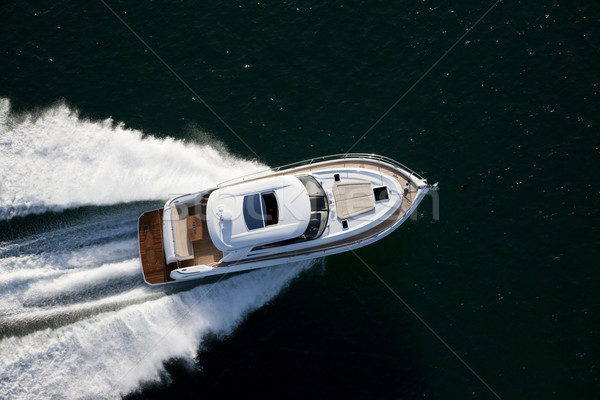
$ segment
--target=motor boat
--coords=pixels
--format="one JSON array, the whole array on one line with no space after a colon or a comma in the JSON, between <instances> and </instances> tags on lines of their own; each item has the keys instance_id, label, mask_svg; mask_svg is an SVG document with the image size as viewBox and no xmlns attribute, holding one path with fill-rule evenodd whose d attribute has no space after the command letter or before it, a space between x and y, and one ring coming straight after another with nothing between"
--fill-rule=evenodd
<instances>
[{"instance_id":1,"label":"motor boat","mask_svg":"<svg viewBox=\"0 0 600 400\"><path fill-rule=\"evenodd\" d=\"M331 255L365 246L387 236L409 218L429 190L437 190L437 184L431 185L417 173L390 158L369 154L342 154L311 159L234 179L202 191L177 196L167 201L163 208L146 212L139 219L139 249L144 280L151 286L249 270Z\"/></svg>"}]
</instances>

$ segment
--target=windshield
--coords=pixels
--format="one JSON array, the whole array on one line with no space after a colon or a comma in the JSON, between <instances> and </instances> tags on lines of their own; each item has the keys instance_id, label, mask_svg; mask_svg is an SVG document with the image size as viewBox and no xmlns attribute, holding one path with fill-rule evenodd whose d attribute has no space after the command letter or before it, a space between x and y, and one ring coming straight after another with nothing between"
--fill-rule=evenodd
<instances>
[{"instance_id":1,"label":"windshield","mask_svg":"<svg viewBox=\"0 0 600 400\"><path fill-rule=\"evenodd\" d=\"M304 184L309 196L311 207L311 212L308 227L301 237L307 239L316 239L322 235L327 225L329 211L327 195L322 187L316 179L309 175L301 175L296 177Z\"/></svg>"}]
</instances>

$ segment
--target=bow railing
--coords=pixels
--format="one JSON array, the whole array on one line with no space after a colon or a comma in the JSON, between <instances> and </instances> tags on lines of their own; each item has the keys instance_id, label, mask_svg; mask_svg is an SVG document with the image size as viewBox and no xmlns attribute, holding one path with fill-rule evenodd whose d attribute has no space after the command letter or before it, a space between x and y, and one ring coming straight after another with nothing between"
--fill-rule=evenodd
<instances>
[{"instance_id":1,"label":"bow railing","mask_svg":"<svg viewBox=\"0 0 600 400\"><path fill-rule=\"evenodd\" d=\"M247 175L222 182L217 186L219 187L232 184L236 182L242 182L250 179L254 179L284 170L291 170L300 167L334 160L347 159L366 159L384 162L393 166L399 168L424 181L427 180L413 170L398 162L388 157L375 154L363 153L344 153L342 154L337 154L317 157L276 167L253 173Z\"/></svg>"}]
</instances>

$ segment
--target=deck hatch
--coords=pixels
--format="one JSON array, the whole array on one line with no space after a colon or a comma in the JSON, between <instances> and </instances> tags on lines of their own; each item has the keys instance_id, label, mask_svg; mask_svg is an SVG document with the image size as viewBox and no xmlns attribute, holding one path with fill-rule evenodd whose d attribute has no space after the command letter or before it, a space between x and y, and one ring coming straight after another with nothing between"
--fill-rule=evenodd
<instances>
[{"instance_id":1,"label":"deck hatch","mask_svg":"<svg viewBox=\"0 0 600 400\"><path fill-rule=\"evenodd\" d=\"M375 198L376 201L388 200L389 198L389 194L386 186L382 186L384 187L379 187L373 188L373 191Z\"/></svg>"}]
</instances>

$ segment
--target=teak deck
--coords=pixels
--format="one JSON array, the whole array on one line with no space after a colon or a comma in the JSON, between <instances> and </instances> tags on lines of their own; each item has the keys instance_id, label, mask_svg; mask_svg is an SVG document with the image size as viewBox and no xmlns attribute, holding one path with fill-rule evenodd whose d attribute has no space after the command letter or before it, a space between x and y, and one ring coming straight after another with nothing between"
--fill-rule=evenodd
<instances>
[{"instance_id":1,"label":"teak deck","mask_svg":"<svg viewBox=\"0 0 600 400\"><path fill-rule=\"evenodd\" d=\"M151 284L164 283L173 281L169 274L175 269L197 265L206 265L210 266L217 263L221 259L223 255L213 244L208 233L205 215L206 211L205 204L200 206L190 207L189 212L190 216L198 216L201 224L202 239L193 241L192 242L194 254L194 258L176 263L167 264L164 253L162 237L163 221L163 209L154 210L144 213L139 220L139 243L143 274L146 281Z\"/></svg>"},{"instance_id":2,"label":"teak deck","mask_svg":"<svg viewBox=\"0 0 600 400\"><path fill-rule=\"evenodd\" d=\"M397 169L379 162L365 159L366 160L339 160L298 167L291 170L278 171L268 176L277 176L289 174L295 174L328 168L348 168L352 167L370 169L385 173L394 178L404 187L409 183L409 193L405 195L401 207L380 224L366 232L351 238L304 250L291 251L278 254L254 258L233 263L218 263L224 254L216 248L210 239L206 222L206 202L189 208L189 214L199 216L202 223L203 238L192 242L195 258L177 263L166 264L162 241L162 219L163 209L146 212L139 218L139 242L143 273L146 281L151 284L166 283L174 280L169 275L175 269L197 265L220 266L265 260L284 256L303 255L314 251L340 247L372 237L385 230L401 219L412 205L417 189L407 176L400 173ZM265 176L241 181L237 181L233 184L264 178Z\"/></svg>"},{"instance_id":3,"label":"teak deck","mask_svg":"<svg viewBox=\"0 0 600 400\"><path fill-rule=\"evenodd\" d=\"M163 283L174 280L169 275L172 270L177 268L177 264L166 264L163 247L162 230L163 210L159 209L144 213L139 220L139 237L140 255L144 277L147 282L151 284Z\"/></svg>"},{"instance_id":4,"label":"teak deck","mask_svg":"<svg viewBox=\"0 0 600 400\"><path fill-rule=\"evenodd\" d=\"M215 247L210 239L206 219L206 201L202 205L189 208L189 214L192 216L198 216L201 221L202 240L198 240L192 241L194 255L193 259L182 261L180 261L180 268L193 266L196 265L204 265L211 266L219 261L223 257L223 253Z\"/></svg>"}]
</instances>

